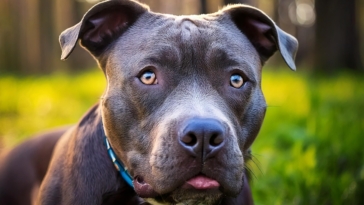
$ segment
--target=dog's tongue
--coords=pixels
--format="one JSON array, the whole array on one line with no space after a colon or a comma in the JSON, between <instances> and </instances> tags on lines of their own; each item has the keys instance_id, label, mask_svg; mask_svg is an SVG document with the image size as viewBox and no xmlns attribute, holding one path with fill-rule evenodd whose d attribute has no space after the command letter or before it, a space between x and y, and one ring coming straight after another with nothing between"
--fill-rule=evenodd
<instances>
[{"instance_id":1,"label":"dog's tongue","mask_svg":"<svg viewBox=\"0 0 364 205\"><path fill-rule=\"evenodd\" d=\"M197 177L192 178L186 182L188 184L192 186L196 189L211 189L218 188L220 185L217 181L202 175L195 176Z\"/></svg>"}]
</instances>

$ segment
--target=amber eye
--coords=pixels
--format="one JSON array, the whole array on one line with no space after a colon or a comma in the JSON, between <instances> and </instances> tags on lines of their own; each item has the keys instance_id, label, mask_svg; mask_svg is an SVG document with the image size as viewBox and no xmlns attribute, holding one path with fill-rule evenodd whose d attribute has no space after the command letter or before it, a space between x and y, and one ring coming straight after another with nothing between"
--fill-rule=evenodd
<instances>
[{"instance_id":1,"label":"amber eye","mask_svg":"<svg viewBox=\"0 0 364 205\"><path fill-rule=\"evenodd\" d=\"M158 84L158 83L155 73L152 71L145 71L139 78L142 83L147 85Z\"/></svg>"},{"instance_id":2,"label":"amber eye","mask_svg":"<svg viewBox=\"0 0 364 205\"><path fill-rule=\"evenodd\" d=\"M239 88L244 85L244 80L242 76L237 74L233 74L230 78L230 85L235 88Z\"/></svg>"}]
</instances>

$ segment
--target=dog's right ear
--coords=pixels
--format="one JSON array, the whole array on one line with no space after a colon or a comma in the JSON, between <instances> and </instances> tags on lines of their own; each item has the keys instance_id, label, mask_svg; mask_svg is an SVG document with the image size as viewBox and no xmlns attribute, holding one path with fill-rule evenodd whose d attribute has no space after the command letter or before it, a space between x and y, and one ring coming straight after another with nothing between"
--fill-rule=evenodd
<instances>
[{"instance_id":1,"label":"dog's right ear","mask_svg":"<svg viewBox=\"0 0 364 205\"><path fill-rule=\"evenodd\" d=\"M75 47L78 40L80 38L81 45L87 49L90 53L96 57L102 53L106 47L122 34L129 27L137 20L140 15L149 10L147 6L131 0L108 0L97 4L90 9L84 16L80 22L74 26L62 32L59 39L62 51L61 60L65 60L71 53Z\"/></svg>"}]
</instances>

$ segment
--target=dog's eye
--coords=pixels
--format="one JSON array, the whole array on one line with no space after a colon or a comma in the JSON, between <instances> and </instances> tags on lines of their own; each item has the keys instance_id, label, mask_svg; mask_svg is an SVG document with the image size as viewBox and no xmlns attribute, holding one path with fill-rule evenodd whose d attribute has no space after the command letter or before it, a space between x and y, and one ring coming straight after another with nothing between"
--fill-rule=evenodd
<instances>
[{"instance_id":1,"label":"dog's eye","mask_svg":"<svg viewBox=\"0 0 364 205\"><path fill-rule=\"evenodd\" d=\"M139 77L141 78L139 78L142 83L147 85L158 84L158 83L155 73L152 71L146 71Z\"/></svg>"},{"instance_id":2,"label":"dog's eye","mask_svg":"<svg viewBox=\"0 0 364 205\"><path fill-rule=\"evenodd\" d=\"M230 78L230 85L235 88L239 88L244 85L244 80L242 76L237 74L233 74Z\"/></svg>"}]
</instances>

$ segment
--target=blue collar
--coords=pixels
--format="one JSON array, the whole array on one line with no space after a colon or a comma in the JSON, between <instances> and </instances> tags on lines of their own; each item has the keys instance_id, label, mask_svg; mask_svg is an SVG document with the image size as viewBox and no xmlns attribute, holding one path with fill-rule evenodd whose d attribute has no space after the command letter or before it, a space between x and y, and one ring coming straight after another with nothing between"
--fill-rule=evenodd
<instances>
[{"instance_id":1,"label":"blue collar","mask_svg":"<svg viewBox=\"0 0 364 205\"><path fill-rule=\"evenodd\" d=\"M105 138L105 143L108 153L109 156L114 164L114 165L119 172L122 177L127 183L127 184L133 188L134 188L133 184L133 180L129 173L128 173L127 169L123 164L117 157L115 153L111 147L109 142L106 136Z\"/></svg>"}]
</instances>

